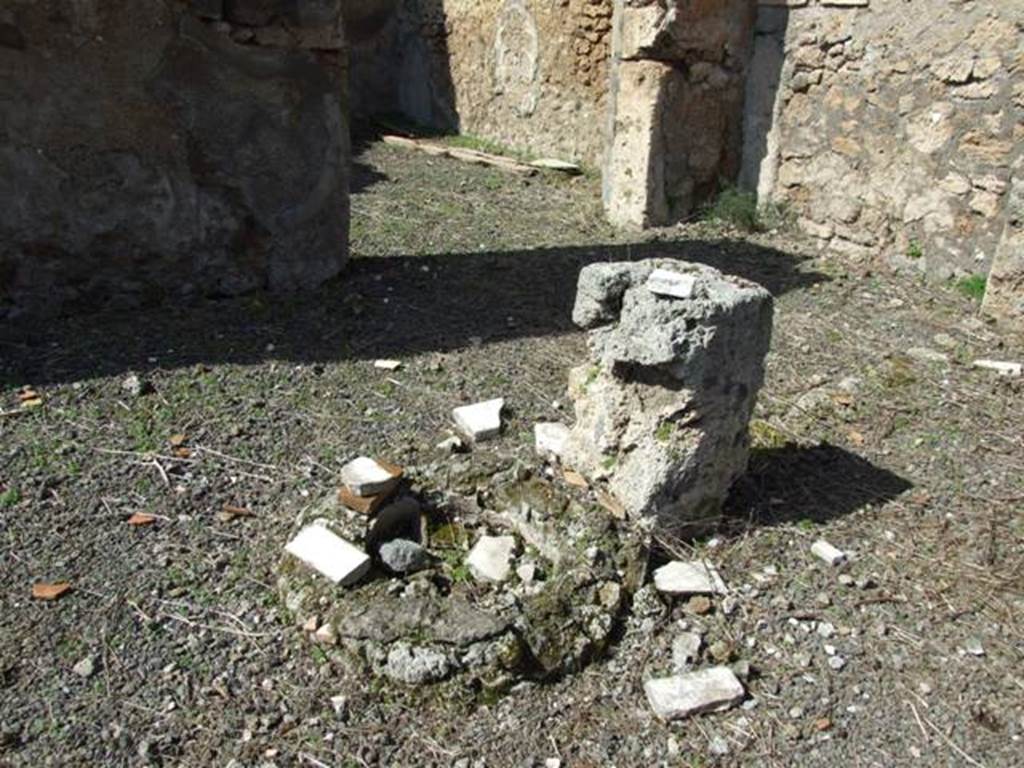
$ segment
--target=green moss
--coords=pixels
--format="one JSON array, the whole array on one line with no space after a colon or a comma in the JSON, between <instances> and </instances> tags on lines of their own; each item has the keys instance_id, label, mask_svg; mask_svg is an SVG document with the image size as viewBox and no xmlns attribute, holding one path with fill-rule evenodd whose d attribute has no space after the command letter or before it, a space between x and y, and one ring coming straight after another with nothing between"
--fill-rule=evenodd
<instances>
[{"instance_id":1,"label":"green moss","mask_svg":"<svg viewBox=\"0 0 1024 768\"><path fill-rule=\"evenodd\" d=\"M672 432L672 424L669 422L663 422L658 428L655 433L655 438L661 442L666 442L670 439Z\"/></svg>"},{"instance_id":2,"label":"green moss","mask_svg":"<svg viewBox=\"0 0 1024 768\"><path fill-rule=\"evenodd\" d=\"M964 295L971 299L980 303L984 299L987 283L987 279L981 275L973 275L960 279L956 285L957 289Z\"/></svg>"},{"instance_id":3,"label":"green moss","mask_svg":"<svg viewBox=\"0 0 1024 768\"><path fill-rule=\"evenodd\" d=\"M21 501L21 495L19 490L11 486L0 493L0 508L8 508L12 507Z\"/></svg>"}]
</instances>

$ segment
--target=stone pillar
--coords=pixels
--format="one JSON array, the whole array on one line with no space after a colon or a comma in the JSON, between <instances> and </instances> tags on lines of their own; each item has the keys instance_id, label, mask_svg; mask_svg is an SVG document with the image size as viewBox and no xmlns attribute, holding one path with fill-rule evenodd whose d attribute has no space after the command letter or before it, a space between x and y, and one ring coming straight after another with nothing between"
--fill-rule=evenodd
<instances>
[{"instance_id":1,"label":"stone pillar","mask_svg":"<svg viewBox=\"0 0 1024 768\"><path fill-rule=\"evenodd\" d=\"M718 191L721 180L735 180L739 171L742 146L742 120L746 72L751 53L756 6L754 0L616 0L615 8L610 110L604 180L604 204L610 220L617 225L639 227L663 225L682 220Z\"/></svg>"},{"instance_id":2,"label":"stone pillar","mask_svg":"<svg viewBox=\"0 0 1024 768\"><path fill-rule=\"evenodd\" d=\"M982 310L987 314L1010 324L1024 331L1024 174L1024 162L1019 162L1015 176L1011 181L1006 205L1007 219L1003 233L996 251L989 276Z\"/></svg>"},{"instance_id":3,"label":"stone pillar","mask_svg":"<svg viewBox=\"0 0 1024 768\"><path fill-rule=\"evenodd\" d=\"M588 265L581 271L573 319L576 324L589 330L590 362L571 371L569 389L577 417L567 442L565 462L597 482L603 482L631 515L656 517L661 530L667 532L717 513L733 482L746 470L749 449L748 424L764 375L764 359L770 344L773 308L770 293L752 282L725 276L710 267L665 259Z\"/></svg>"},{"instance_id":4,"label":"stone pillar","mask_svg":"<svg viewBox=\"0 0 1024 768\"><path fill-rule=\"evenodd\" d=\"M117 303L132 306L164 298L233 294L252 289L285 290L315 286L341 269L347 254L349 138L344 95L345 60L338 0L195 0L191 3L129 0L11 0L0 9L0 229L0 315Z\"/></svg>"}]
</instances>

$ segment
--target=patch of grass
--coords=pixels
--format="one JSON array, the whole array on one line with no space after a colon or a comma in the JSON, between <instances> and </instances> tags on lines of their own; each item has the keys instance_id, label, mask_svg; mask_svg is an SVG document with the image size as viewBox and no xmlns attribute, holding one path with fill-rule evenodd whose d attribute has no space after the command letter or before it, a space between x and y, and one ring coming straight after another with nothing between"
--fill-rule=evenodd
<instances>
[{"instance_id":1,"label":"patch of grass","mask_svg":"<svg viewBox=\"0 0 1024 768\"><path fill-rule=\"evenodd\" d=\"M909 243L906 252L907 258L915 260L919 259L923 257L923 250L919 241L912 239Z\"/></svg>"},{"instance_id":2,"label":"patch of grass","mask_svg":"<svg viewBox=\"0 0 1024 768\"><path fill-rule=\"evenodd\" d=\"M21 501L21 496L20 492L17 488L11 487L0 492L0 508L6 509L12 507Z\"/></svg>"},{"instance_id":3,"label":"patch of grass","mask_svg":"<svg viewBox=\"0 0 1024 768\"><path fill-rule=\"evenodd\" d=\"M986 277L981 275L970 275L972 276L961 278L956 285L957 289L963 294L969 298L980 303L983 299L986 291L987 281Z\"/></svg>"},{"instance_id":4,"label":"patch of grass","mask_svg":"<svg viewBox=\"0 0 1024 768\"><path fill-rule=\"evenodd\" d=\"M781 227L786 223L786 212L784 208L775 204L767 204L760 207L755 193L727 185L719 194L715 200L704 208L703 217L708 220L730 225L745 232L759 232Z\"/></svg>"},{"instance_id":5,"label":"patch of grass","mask_svg":"<svg viewBox=\"0 0 1024 768\"><path fill-rule=\"evenodd\" d=\"M785 447L789 442L786 436L779 430L766 421L760 420L752 420L749 428L750 442L752 450L762 450L777 449Z\"/></svg>"},{"instance_id":6,"label":"patch of grass","mask_svg":"<svg viewBox=\"0 0 1024 768\"><path fill-rule=\"evenodd\" d=\"M663 422L658 428L655 433L656 439L661 442L666 442L670 439L672 432L672 424L669 422Z\"/></svg>"}]
</instances>

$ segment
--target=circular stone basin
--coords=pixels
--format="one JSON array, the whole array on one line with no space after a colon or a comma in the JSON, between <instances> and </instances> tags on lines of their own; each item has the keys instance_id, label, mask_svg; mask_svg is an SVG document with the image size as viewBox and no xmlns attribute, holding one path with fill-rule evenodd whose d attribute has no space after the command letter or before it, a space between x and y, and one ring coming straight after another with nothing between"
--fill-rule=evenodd
<instances>
[{"instance_id":1,"label":"circular stone basin","mask_svg":"<svg viewBox=\"0 0 1024 768\"><path fill-rule=\"evenodd\" d=\"M298 623L329 624L349 661L376 675L407 684L425 684L458 677L490 690L503 688L521 679L538 679L576 671L607 648L614 628L644 572L647 553L640 534L596 503L587 491L544 479L516 480L509 463L477 455L406 472L422 488L433 487L434 504L425 505L424 544L434 557L435 566L408 576L392 576L378 563L359 585L338 587L288 554L280 563L278 585L283 602ZM477 577L466 563L469 550L484 535L514 536L517 545L509 579L497 584ZM364 547L371 521L329 496L297 521L299 528L316 521L357 546Z\"/></svg>"}]
</instances>

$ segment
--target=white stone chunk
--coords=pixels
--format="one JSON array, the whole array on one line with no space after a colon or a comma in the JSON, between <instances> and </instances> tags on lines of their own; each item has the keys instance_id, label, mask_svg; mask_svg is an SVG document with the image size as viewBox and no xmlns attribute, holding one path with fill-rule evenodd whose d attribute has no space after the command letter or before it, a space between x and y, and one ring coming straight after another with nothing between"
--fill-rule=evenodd
<instances>
[{"instance_id":1,"label":"white stone chunk","mask_svg":"<svg viewBox=\"0 0 1024 768\"><path fill-rule=\"evenodd\" d=\"M563 424L555 422L542 422L534 425L536 452L542 456L552 455L559 458L563 455L570 432L569 428Z\"/></svg>"},{"instance_id":2,"label":"white stone chunk","mask_svg":"<svg viewBox=\"0 0 1024 768\"><path fill-rule=\"evenodd\" d=\"M649 704L658 717L667 721L679 719L704 712L724 710L738 703L746 695L743 685L728 667L719 666L686 674L649 680L643 685Z\"/></svg>"},{"instance_id":3,"label":"white stone chunk","mask_svg":"<svg viewBox=\"0 0 1024 768\"><path fill-rule=\"evenodd\" d=\"M695 294L697 282L697 275L685 274L663 269L655 269L647 279L646 288L654 294L685 299L692 298Z\"/></svg>"},{"instance_id":4,"label":"white stone chunk","mask_svg":"<svg viewBox=\"0 0 1024 768\"><path fill-rule=\"evenodd\" d=\"M701 635L694 632L683 632L674 639L672 645L672 660L673 668L676 673L682 673L688 671L699 658L702 641Z\"/></svg>"},{"instance_id":5,"label":"white stone chunk","mask_svg":"<svg viewBox=\"0 0 1024 768\"><path fill-rule=\"evenodd\" d=\"M655 588L660 592L675 595L710 594L726 594L726 586L714 565L704 559L703 561L673 561L655 570L654 575Z\"/></svg>"},{"instance_id":6,"label":"white stone chunk","mask_svg":"<svg viewBox=\"0 0 1024 768\"><path fill-rule=\"evenodd\" d=\"M483 581L502 582L508 579L512 570L511 563L516 544L515 538L511 536L503 536L497 537L483 536L472 549L467 557L466 563L474 577Z\"/></svg>"},{"instance_id":7,"label":"white stone chunk","mask_svg":"<svg viewBox=\"0 0 1024 768\"><path fill-rule=\"evenodd\" d=\"M455 408L452 413L456 426L469 438L474 441L480 441L496 437L501 431L501 412L504 406L504 398L498 398L466 406Z\"/></svg>"},{"instance_id":8,"label":"white stone chunk","mask_svg":"<svg viewBox=\"0 0 1024 768\"><path fill-rule=\"evenodd\" d=\"M825 540L818 540L811 546L811 552L822 561L832 566L837 566L843 563L847 560L847 554L838 549Z\"/></svg>"},{"instance_id":9,"label":"white stone chunk","mask_svg":"<svg viewBox=\"0 0 1024 768\"><path fill-rule=\"evenodd\" d=\"M370 570L371 560L368 555L321 525L313 524L305 527L286 546L285 550L336 584L348 586L357 582Z\"/></svg>"},{"instance_id":10,"label":"white stone chunk","mask_svg":"<svg viewBox=\"0 0 1024 768\"><path fill-rule=\"evenodd\" d=\"M384 359L374 361L374 366L376 369L388 371L395 371L402 367L402 362L398 360Z\"/></svg>"},{"instance_id":11,"label":"white stone chunk","mask_svg":"<svg viewBox=\"0 0 1024 768\"><path fill-rule=\"evenodd\" d=\"M994 371L1003 376L1019 376L1024 375L1024 364L1012 362L983 359L973 361L974 368L986 369Z\"/></svg>"},{"instance_id":12,"label":"white stone chunk","mask_svg":"<svg viewBox=\"0 0 1024 768\"><path fill-rule=\"evenodd\" d=\"M577 175L582 173L582 169L578 164L554 158L540 158L529 163L530 166L542 169L559 171L573 175Z\"/></svg>"},{"instance_id":13,"label":"white stone chunk","mask_svg":"<svg viewBox=\"0 0 1024 768\"><path fill-rule=\"evenodd\" d=\"M372 458L362 456L353 460L344 466L341 471L341 480L355 495L363 497L372 496L390 491L399 481L400 476Z\"/></svg>"}]
</instances>

